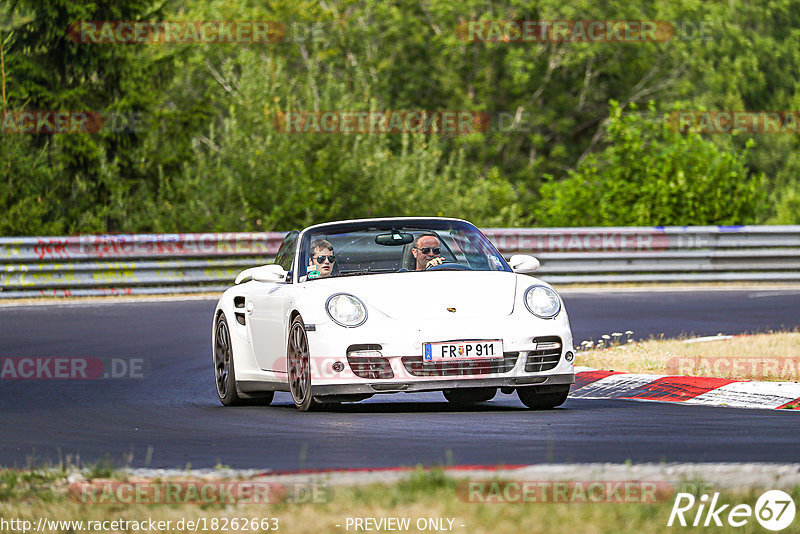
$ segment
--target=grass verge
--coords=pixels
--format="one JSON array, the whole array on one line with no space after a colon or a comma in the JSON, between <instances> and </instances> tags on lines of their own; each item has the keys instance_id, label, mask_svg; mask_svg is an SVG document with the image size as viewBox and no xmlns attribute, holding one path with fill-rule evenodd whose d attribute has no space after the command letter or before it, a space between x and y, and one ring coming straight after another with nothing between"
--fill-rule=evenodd
<instances>
[{"instance_id":1,"label":"grass verge","mask_svg":"<svg viewBox=\"0 0 800 534\"><path fill-rule=\"evenodd\" d=\"M637 373L670 374L770 381L800 381L800 331L760 334L703 340L681 339L654 339L638 342L614 344L606 348L597 349L595 343L591 349L578 351L575 364L600 369Z\"/></svg>"},{"instance_id":2,"label":"grass verge","mask_svg":"<svg viewBox=\"0 0 800 534\"><path fill-rule=\"evenodd\" d=\"M41 473L7 470L0 473L0 519L26 521L36 526L43 517L53 521L80 521L84 523L41 530L51 532L100 530L96 521L171 521L170 526L157 527L156 531L186 532L264 532L311 533L392 530L355 528L354 519L407 518L409 527L401 530L409 532L439 532L443 531L496 534L527 532L532 533L564 532L609 533L625 532L658 533L665 531L675 499L675 492L658 497L657 502L576 502L572 493L566 494L572 502L522 502L504 503L470 502L469 492L464 490L466 481L452 478L440 470L413 472L409 478L397 483L329 488L313 501L281 502L270 504L166 504L120 503L90 504L76 500L69 491L69 483L63 472L53 474L51 479ZM738 491L721 489L717 505L749 505L752 509L763 490L744 489ZM753 516L746 525L738 528L725 525L700 531L750 533L762 530ZM693 481L686 487L675 486L679 492L689 486L708 495L715 492L707 486ZM179 527L181 521L204 521L206 529ZM153 531L150 527L138 528L125 525L112 530L132 532ZM796 503L800 501L800 486L788 491ZM698 510L696 506L685 514L690 526ZM156 478L146 483L164 483ZM21 528L4 530L22 532ZM500 481L483 481L488 485Z\"/></svg>"}]
</instances>

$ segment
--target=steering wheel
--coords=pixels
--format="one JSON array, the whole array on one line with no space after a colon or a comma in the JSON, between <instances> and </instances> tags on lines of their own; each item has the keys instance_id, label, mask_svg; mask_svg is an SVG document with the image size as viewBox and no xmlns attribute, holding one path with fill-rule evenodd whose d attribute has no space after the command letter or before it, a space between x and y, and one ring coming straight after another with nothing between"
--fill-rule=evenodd
<instances>
[{"instance_id":1,"label":"steering wheel","mask_svg":"<svg viewBox=\"0 0 800 534\"><path fill-rule=\"evenodd\" d=\"M443 263L425 268L426 271L443 270L472 270L472 268L468 266L459 263L449 262L445 260Z\"/></svg>"}]
</instances>

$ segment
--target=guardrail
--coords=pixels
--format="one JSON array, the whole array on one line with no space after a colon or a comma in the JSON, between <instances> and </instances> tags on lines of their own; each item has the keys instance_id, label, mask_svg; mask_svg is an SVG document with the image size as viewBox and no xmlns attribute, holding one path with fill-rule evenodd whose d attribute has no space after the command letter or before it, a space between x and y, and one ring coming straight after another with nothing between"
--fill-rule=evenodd
<instances>
[{"instance_id":1,"label":"guardrail","mask_svg":"<svg viewBox=\"0 0 800 534\"><path fill-rule=\"evenodd\" d=\"M641 227L485 229L485 233L506 257L516 253L529 253L538 257L542 265L536 276L552 283L747 281L800 281L800 226L705 226L701 227ZM0 238L0 298L43 296L62 296L156 294L222 291L232 283L237 273L245 268L271 262L285 233L279 232L243 233L96 235L65 237L24 237Z\"/></svg>"}]
</instances>

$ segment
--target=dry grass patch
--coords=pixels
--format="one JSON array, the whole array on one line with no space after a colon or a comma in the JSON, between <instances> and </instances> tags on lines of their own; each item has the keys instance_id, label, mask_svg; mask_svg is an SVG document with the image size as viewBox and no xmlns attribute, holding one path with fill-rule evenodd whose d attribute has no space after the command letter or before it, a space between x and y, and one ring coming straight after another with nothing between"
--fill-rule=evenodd
<instances>
[{"instance_id":1,"label":"dry grass patch","mask_svg":"<svg viewBox=\"0 0 800 534\"><path fill-rule=\"evenodd\" d=\"M599 350L585 350L577 353L575 364L599 369L639 373L703 376L738 379L746 379L772 381L800 381L800 332L781 332L725 338L696 342L685 339L653 339L646 341L622 344Z\"/></svg>"}]
</instances>

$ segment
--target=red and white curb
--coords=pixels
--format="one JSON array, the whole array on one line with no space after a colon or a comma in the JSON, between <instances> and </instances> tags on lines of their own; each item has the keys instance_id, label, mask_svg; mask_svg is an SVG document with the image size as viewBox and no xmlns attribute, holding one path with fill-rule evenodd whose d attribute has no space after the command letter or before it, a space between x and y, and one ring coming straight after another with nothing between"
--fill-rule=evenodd
<instances>
[{"instance_id":1,"label":"red and white curb","mask_svg":"<svg viewBox=\"0 0 800 534\"><path fill-rule=\"evenodd\" d=\"M800 382L760 382L708 377L678 376L628 373L598 370L584 367L576 367L575 382L571 389L570 397L575 398L602 399L628 399L744 408L800 410Z\"/></svg>"}]
</instances>

